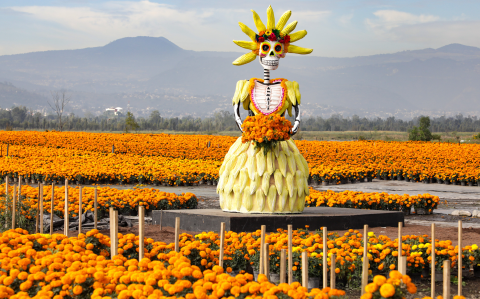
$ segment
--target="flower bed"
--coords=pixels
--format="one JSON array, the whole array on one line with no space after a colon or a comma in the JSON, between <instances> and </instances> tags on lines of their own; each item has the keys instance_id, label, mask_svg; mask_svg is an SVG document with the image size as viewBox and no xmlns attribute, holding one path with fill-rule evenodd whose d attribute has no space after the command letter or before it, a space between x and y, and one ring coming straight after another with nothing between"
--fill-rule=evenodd
<instances>
[{"instance_id":1,"label":"flower bed","mask_svg":"<svg viewBox=\"0 0 480 299\"><path fill-rule=\"evenodd\" d=\"M126 189L122 190L108 187L97 187L97 205L99 213L107 214L110 206L114 207L121 213L127 213L131 211L137 211L140 205L145 206L146 211L157 210L184 209L195 209L199 201L193 193L185 193L179 196L174 193L163 192L156 189L142 188ZM32 218L32 211L36 211L38 200L38 188L32 187L26 185L22 187L22 201L27 218ZM63 218L65 210L65 187L54 187L54 213ZM69 187L68 195L69 205L69 213L71 217L78 216L79 206L79 187ZM82 188L82 207L83 211L94 211L94 188ZM52 187L47 185L43 187L43 193L44 211L49 214L51 210L50 204ZM5 197L5 185L0 185L0 197ZM0 204L0 209L5 209L5 203L3 200ZM10 198L14 194L11 186L9 190Z\"/></svg>"},{"instance_id":2,"label":"flower bed","mask_svg":"<svg viewBox=\"0 0 480 299\"><path fill-rule=\"evenodd\" d=\"M12 179L21 176L25 179L49 182L56 181L62 182L66 179L72 182L89 183L95 182L100 183L147 183L175 185L181 185L197 183L202 179L214 180L218 179L218 173L221 163L217 161L162 157L131 155L109 154L60 148L51 148L35 146L10 146L10 157L4 157L0 159L0 173L2 177L9 175Z\"/></svg>"},{"instance_id":3,"label":"flower bed","mask_svg":"<svg viewBox=\"0 0 480 299\"><path fill-rule=\"evenodd\" d=\"M402 195L390 194L384 192L380 193L376 192L368 193L357 191L351 191L335 192L330 190L326 191L320 191L310 188L310 195L306 197L306 207L325 206L331 207L352 208L361 209L384 210L397 211L410 210L412 206L416 209L423 208L429 213L438 207L439 197L428 194L425 194L413 196L406 194Z\"/></svg>"}]
</instances>

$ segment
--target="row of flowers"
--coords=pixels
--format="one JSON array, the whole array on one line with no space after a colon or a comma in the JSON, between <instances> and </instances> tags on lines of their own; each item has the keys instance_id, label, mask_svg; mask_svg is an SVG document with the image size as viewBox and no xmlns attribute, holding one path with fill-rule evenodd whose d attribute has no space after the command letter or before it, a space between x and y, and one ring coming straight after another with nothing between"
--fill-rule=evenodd
<instances>
[{"instance_id":1,"label":"row of flowers","mask_svg":"<svg viewBox=\"0 0 480 299\"><path fill-rule=\"evenodd\" d=\"M129 213L137 211L139 206L145 206L146 211L157 210L184 209L197 209L198 199L193 193L182 193L182 195L178 195L150 188L118 189L107 187L97 187L97 212L104 215L108 213L109 207L113 207L121 213ZM27 218L31 218L34 213L31 212L37 210L39 193L38 188L26 185L21 187L21 199L23 208L22 212ZM68 201L69 213L72 218L78 216L80 191L79 187L68 187ZM54 187L54 213L63 218L65 210L65 187ZM95 188L82 188L82 208L83 212L90 211L94 211ZM51 213L52 186L47 185L43 187L43 194L44 212ZM4 210L12 208L5 206L11 204L11 200L5 200L5 185L0 185L0 197L3 198L0 202L0 209ZM13 198L13 186L9 187L9 197Z\"/></svg>"},{"instance_id":2,"label":"row of flowers","mask_svg":"<svg viewBox=\"0 0 480 299\"><path fill-rule=\"evenodd\" d=\"M107 133L3 131L0 134L0 155L5 157L8 143L10 159L0 159L0 174L15 177L20 175L39 180L59 180L67 178L84 182L122 182L163 183L173 185L198 183L203 180L214 182L218 180L218 171L229 148L235 141L236 137L224 136L152 134L111 134ZM346 180L362 180L377 177L386 179L401 178L416 181L428 181L432 179L442 182L455 183L461 182L474 184L480 180L480 146L476 144L465 144L410 142L360 141L344 142L308 141L295 141L296 145L309 164L311 181L316 182L328 181L334 183L339 183ZM113 144L115 153L111 154Z\"/></svg>"},{"instance_id":3,"label":"row of flowers","mask_svg":"<svg viewBox=\"0 0 480 299\"><path fill-rule=\"evenodd\" d=\"M62 182L66 179L72 182L77 182L85 184L92 183L136 183L145 184L186 185L196 183L202 180L216 181L221 163L213 160L188 159L150 156L106 154L98 152L79 151L75 149L51 148L36 146L17 146L9 146L9 157L4 156L0 160L0 173L2 177L9 176L12 180L20 177L29 181L41 181L46 183L55 182Z\"/></svg>"},{"instance_id":4,"label":"row of flowers","mask_svg":"<svg viewBox=\"0 0 480 299\"><path fill-rule=\"evenodd\" d=\"M132 298L168 298L205 299L257 296L269 298L339 298L345 298L345 291L326 288L322 290L316 288L309 291L298 283L276 285L269 282L266 276L258 274L257 281L253 280L253 275L243 271L233 274L231 266L227 265L223 268L218 266L218 236L211 233L207 243L202 236L195 238L191 235L181 234L180 239L180 252L173 251L174 245L145 239L145 258L138 262L138 236L119 234L119 255L111 258L109 254L109 238L95 230L69 238L63 235L31 235L20 229L6 231L0 234L0 298L103 298L107 297L123 299ZM375 276L372 284L368 285L362 299L381 298L404 298L407 292L414 294L416 289L409 276L403 275L396 271L392 271L389 278ZM329 253L335 253L340 257L335 266L340 270L349 257L340 254L347 251L349 246L355 247L357 240L352 241L350 246L339 238L335 240L333 235L329 235ZM295 230L294 238L295 248L302 246L315 247L319 243L309 244L318 235ZM232 243L242 243L248 239L254 239L258 234L238 234L227 232L227 257L231 256ZM267 235L267 239L277 246L284 239L283 235L273 234ZM310 256L310 260L315 260L316 249L306 249ZM253 256L258 253L247 252L246 256ZM347 245L340 249L338 242ZM250 251L256 251L256 247L251 245ZM300 267L295 259L295 267ZM349 237L357 234L352 232Z\"/></svg>"},{"instance_id":5,"label":"row of flowers","mask_svg":"<svg viewBox=\"0 0 480 299\"><path fill-rule=\"evenodd\" d=\"M97 152L105 154L113 153L124 155L161 156L174 158L193 159L222 160L235 138L228 136L194 135L166 134L125 134L103 133L69 132L48 132L26 131L2 131L0 135L0 142L3 146L4 155L6 152L6 144L10 145L9 154L15 155L15 150L12 150L12 145L30 146L54 149L69 149L82 152Z\"/></svg>"},{"instance_id":6,"label":"row of flowers","mask_svg":"<svg viewBox=\"0 0 480 299\"><path fill-rule=\"evenodd\" d=\"M366 193L358 191L351 191L335 192L330 190L326 191L320 191L310 188L310 195L306 197L306 207L317 207L322 206L348 208L397 211L402 211L409 212L413 206L417 213L421 211L428 214L432 213L434 209L436 209L440 201L439 197L428 194L423 194L412 196L406 194L402 195L374 192L370 193Z\"/></svg>"}]
</instances>

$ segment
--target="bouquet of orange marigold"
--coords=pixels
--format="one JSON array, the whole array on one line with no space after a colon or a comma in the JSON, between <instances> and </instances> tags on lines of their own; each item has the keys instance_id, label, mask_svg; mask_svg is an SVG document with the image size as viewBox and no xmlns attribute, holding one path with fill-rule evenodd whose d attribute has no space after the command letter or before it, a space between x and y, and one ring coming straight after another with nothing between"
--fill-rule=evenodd
<instances>
[{"instance_id":1,"label":"bouquet of orange marigold","mask_svg":"<svg viewBox=\"0 0 480 299\"><path fill-rule=\"evenodd\" d=\"M265 115L261 114L247 117L242 125L243 132L242 135L242 143L250 142L251 141L255 142L257 147L264 148L265 151L273 148L280 141L285 141L290 139L290 134L292 127L291 122L278 114Z\"/></svg>"}]
</instances>

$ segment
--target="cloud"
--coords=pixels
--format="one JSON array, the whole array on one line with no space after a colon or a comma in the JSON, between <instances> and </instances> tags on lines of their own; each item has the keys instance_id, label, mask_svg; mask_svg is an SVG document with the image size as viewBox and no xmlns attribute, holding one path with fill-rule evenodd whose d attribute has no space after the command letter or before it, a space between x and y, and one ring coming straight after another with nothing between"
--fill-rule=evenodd
<instances>
[{"instance_id":1,"label":"cloud","mask_svg":"<svg viewBox=\"0 0 480 299\"><path fill-rule=\"evenodd\" d=\"M453 43L458 43L473 46L480 47L480 42L478 38L478 32L480 32L480 21L439 21L429 23L406 26L398 27L391 30L391 33L395 36L397 40L414 43L426 44L430 44L430 46L441 46Z\"/></svg>"},{"instance_id":2,"label":"cloud","mask_svg":"<svg viewBox=\"0 0 480 299\"><path fill-rule=\"evenodd\" d=\"M353 17L353 13L347 15L343 15L337 20L344 26L345 26L349 25Z\"/></svg>"},{"instance_id":3,"label":"cloud","mask_svg":"<svg viewBox=\"0 0 480 299\"><path fill-rule=\"evenodd\" d=\"M373 13L377 18L375 19L366 19L365 23L372 29L378 32L382 32L386 31L405 25L410 25L426 23L437 21L440 19L438 16L428 15L415 15L410 13L393 10L380 10Z\"/></svg>"},{"instance_id":4,"label":"cloud","mask_svg":"<svg viewBox=\"0 0 480 299\"><path fill-rule=\"evenodd\" d=\"M215 48L208 43L215 43L218 36L224 36L228 33L226 24L233 24L233 14L239 13L239 10L231 9L218 9L214 8L204 9L178 9L171 5L159 4L147 0L138 2L128 1L113 1L95 5L70 7L62 6L26 6L10 7L12 11L19 13L27 13L33 18L51 24L55 24L67 39L89 40L97 42L102 39L106 43L116 39L128 36L163 36L185 48L201 50L211 50Z\"/></svg>"},{"instance_id":5,"label":"cloud","mask_svg":"<svg viewBox=\"0 0 480 299\"><path fill-rule=\"evenodd\" d=\"M14 7L10 8L17 12L28 13L36 18L60 24L76 31L107 35L123 32L123 34L131 34L140 33L145 30L158 32L175 29L172 26L192 27L203 26L202 21L212 15L214 11L180 11L176 10L170 6L146 1L138 2L109 2L97 8L87 7L32 6Z\"/></svg>"},{"instance_id":6,"label":"cloud","mask_svg":"<svg viewBox=\"0 0 480 299\"><path fill-rule=\"evenodd\" d=\"M0 15L27 15L29 14L24 12L13 10L15 9L9 8L0 8Z\"/></svg>"},{"instance_id":7,"label":"cloud","mask_svg":"<svg viewBox=\"0 0 480 299\"><path fill-rule=\"evenodd\" d=\"M324 21L333 13L330 11L295 11L295 15L294 19L298 19L300 23L301 22L315 22Z\"/></svg>"},{"instance_id":8,"label":"cloud","mask_svg":"<svg viewBox=\"0 0 480 299\"><path fill-rule=\"evenodd\" d=\"M11 12L29 14L31 18L50 24L54 24L58 28L57 36L66 42L70 40L73 47L81 41L88 46L99 45L97 41L103 41L105 44L113 40L129 36L163 36L185 49L197 50L236 51L240 50L229 40L244 37L238 25L238 21L244 22L251 28L255 28L250 10L237 8L195 7L180 7L143 0L138 2L130 1L113 1L88 5L80 4L76 6L18 6L9 8ZM310 23L313 27L316 23L325 21L331 13L330 11L307 10L295 11L294 17L290 21L297 19L301 22L299 28ZM266 24L266 15L261 15Z\"/></svg>"},{"instance_id":9,"label":"cloud","mask_svg":"<svg viewBox=\"0 0 480 299\"><path fill-rule=\"evenodd\" d=\"M374 12L376 19L366 19L365 24L382 40L388 40L401 43L414 44L419 46L438 47L453 43L457 43L480 47L480 42L477 37L480 27L480 21L476 21L467 20L467 17L463 14L459 17L453 17L450 19L443 19L437 16L425 14L415 15L410 13L393 10L381 10Z\"/></svg>"}]
</instances>

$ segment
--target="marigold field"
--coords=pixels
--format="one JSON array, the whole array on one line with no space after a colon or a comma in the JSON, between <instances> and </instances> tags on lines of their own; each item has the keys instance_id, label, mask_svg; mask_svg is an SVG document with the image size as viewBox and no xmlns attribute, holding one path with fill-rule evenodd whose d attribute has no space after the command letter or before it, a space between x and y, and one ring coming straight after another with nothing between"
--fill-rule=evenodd
<instances>
[{"instance_id":1,"label":"marigold field","mask_svg":"<svg viewBox=\"0 0 480 299\"><path fill-rule=\"evenodd\" d=\"M261 274L255 282L252 275L239 270L246 269L248 265L258 268L260 232L248 233L226 232L225 241L226 258L224 268L218 267L219 247L219 236L212 232L195 235L182 234L180 238L180 252L173 251L174 245L145 239L145 258L138 262L138 236L119 234L119 256L110 257L110 239L95 230L70 238L57 234L52 235L30 234L20 228L0 233L0 298L137 298L183 298L187 299L242 298L344 298L345 292L340 290L314 289L309 292L297 282L277 285L271 283ZM339 283L348 284L359 278L363 248L362 235L357 231L350 230L342 236L332 232L328 234L328 256L336 253L336 261L328 259L328 267L335 270ZM300 252L307 251L309 258L308 276L320 277L322 272L322 233L303 230L294 230L293 239L294 276L300 278ZM393 271L388 279L379 275L375 276L372 283L368 285L362 299L377 298L404 298L407 292L414 294L417 290L409 277ZM369 235L369 251L370 269L379 273L385 273L397 267L398 243L384 236ZM408 270L411 275L422 272L428 263L431 249L431 240L426 236L404 236L402 250L408 257ZM279 250L287 248L287 234L283 230L265 235L269 246L271 272L278 272ZM450 241L435 240L437 269L441 268L443 260L450 259L455 268L458 248L452 246ZM463 247L465 268L478 263L479 255L478 245Z\"/></svg>"},{"instance_id":2,"label":"marigold field","mask_svg":"<svg viewBox=\"0 0 480 299\"><path fill-rule=\"evenodd\" d=\"M82 182L90 182L117 183L121 182L138 183L163 183L173 185L196 183L201 180L214 181L218 180L218 172L225 154L237 138L226 136L148 134L125 134L66 132L2 131L0 135L1 150L0 174L15 177L21 176L31 179L50 181L67 179ZM317 141L295 141L298 148L308 162L310 170L310 179L314 181L339 181L376 177L390 178L399 176L418 181L433 179L455 183L459 182L474 183L480 179L480 146L475 144L365 141L339 142ZM9 147L9 157L6 156L7 143ZM116 153L111 153L113 144Z\"/></svg>"}]
</instances>

